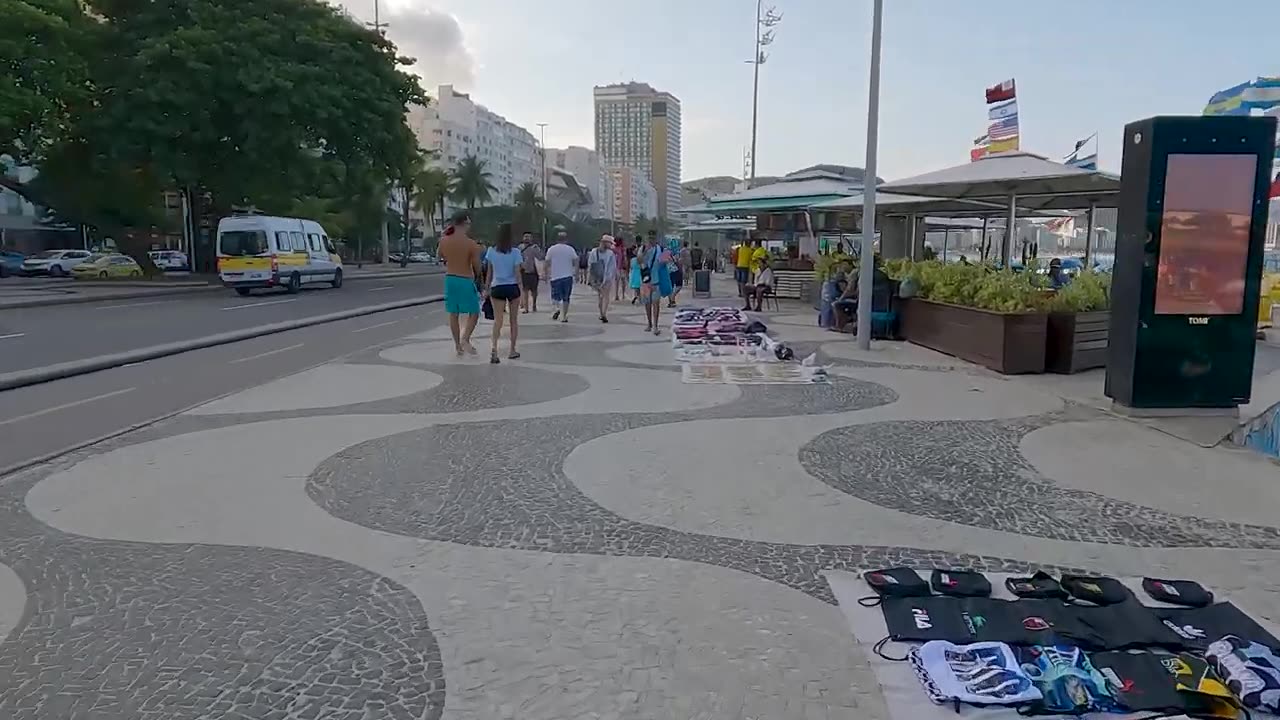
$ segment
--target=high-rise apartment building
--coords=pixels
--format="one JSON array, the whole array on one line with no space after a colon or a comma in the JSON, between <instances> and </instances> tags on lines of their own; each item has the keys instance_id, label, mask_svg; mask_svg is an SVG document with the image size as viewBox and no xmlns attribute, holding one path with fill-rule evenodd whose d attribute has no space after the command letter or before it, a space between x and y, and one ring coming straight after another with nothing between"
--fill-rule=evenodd
<instances>
[{"instance_id":1,"label":"high-rise apartment building","mask_svg":"<svg viewBox=\"0 0 1280 720\"><path fill-rule=\"evenodd\" d=\"M561 169L573 174L577 180L591 195L592 207L591 212L593 218L606 220L613 219L613 193L611 176L597 151L578 146L572 146L562 149L549 148L546 152L547 167Z\"/></svg>"},{"instance_id":2,"label":"high-rise apartment building","mask_svg":"<svg viewBox=\"0 0 1280 720\"><path fill-rule=\"evenodd\" d=\"M642 217L653 218L659 215L659 196L655 188L646 175L638 169L626 167L609 168L612 197L612 219L620 223L631 225L635 223Z\"/></svg>"},{"instance_id":3,"label":"high-rise apartment building","mask_svg":"<svg viewBox=\"0 0 1280 720\"><path fill-rule=\"evenodd\" d=\"M680 101L669 93L659 91L644 83L631 82L594 87L596 148L608 166L633 168L644 173L656 188L658 195L658 216L665 218L681 207L681 122Z\"/></svg>"},{"instance_id":4,"label":"high-rise apartment building","mask_svg":"<svg viewBox=\"0 0 1280 720\"><path fill-rule=\"evenodd\" d=\"M468 94L458 92L450 85L440 85L436 96L427 107L414 107L410 109L408 121L422 148L438 153L431 164L452 171L468 154L482 160L496 190L489 202L494 205L512 205L517 188L527 182L541 184L541 165L537 143L532 133L483 106L473 102Z\"/></svg>"}]
</instances>

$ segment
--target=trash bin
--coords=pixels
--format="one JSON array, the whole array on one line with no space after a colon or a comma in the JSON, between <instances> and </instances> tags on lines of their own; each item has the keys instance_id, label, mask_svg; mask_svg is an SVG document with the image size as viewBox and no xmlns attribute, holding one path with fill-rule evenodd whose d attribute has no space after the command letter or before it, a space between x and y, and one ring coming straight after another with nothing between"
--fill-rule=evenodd
<instances>
[{"instance_id":1,"label":"trash bin","mask_svg":"<svg viewBox=\"0 0 1280 720\"><path fill-rule=\"evenodd\" d=\"M694 271L694 279L693 296L696 298L707 298L711 297L711 270L701 269Z\"/></svg>"}]
</instances>

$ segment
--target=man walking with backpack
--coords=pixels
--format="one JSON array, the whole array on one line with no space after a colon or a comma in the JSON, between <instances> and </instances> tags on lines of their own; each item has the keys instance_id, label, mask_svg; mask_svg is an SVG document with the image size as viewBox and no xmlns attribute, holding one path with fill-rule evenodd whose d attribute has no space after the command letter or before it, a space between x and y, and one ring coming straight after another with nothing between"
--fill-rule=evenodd
<instances>
[{"instance_id":1,"label":"man walking with backpack","mask_svg":"<svg viewBox=\"0 0 1280 720\"><path fill-rule=\"evenodd\" d=\"M614 250L614 238L606 234L602 236L598 247L592 249L588 254L588 282L598 295L598 306L600 322L608 324L609 320L607 316L611 298L618 280L618 269L617 260Z\"/></svg>"}]
</instances>

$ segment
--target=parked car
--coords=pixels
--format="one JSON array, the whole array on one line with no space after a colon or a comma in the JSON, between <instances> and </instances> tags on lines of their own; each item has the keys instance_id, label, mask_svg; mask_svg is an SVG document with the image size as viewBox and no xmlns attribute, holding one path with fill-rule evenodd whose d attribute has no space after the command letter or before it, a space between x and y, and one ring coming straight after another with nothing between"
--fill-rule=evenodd
<instances>
[{"instance_id":1,"label":"parked car","mask_svg":"<svg viewBox=\"0 0 1280 720\"><path fill-rule=\"evenodd\" d=\"M414 263L429 263L433 264L436 262L436 258L431 253L425 252L415 252L409 255L409 262Z\"/></svg>"},{"instance_id":2,"label":"parked car","mask_svg":"<svg viewBox=\"0 0 1280 720\"><path fill-rule=\"evenodd\" d=\"M148 251L148 256L156 267L162 271L186 271L190 269L187 255L184 252L169 250Z\"/></svg>"},{"instance_id":3,"label":"parked car","mask_svg":"<svg viewBox=\"0 0 1280 720\"><path fill-rule=\"evenodd\" d=\"M64 277L69 275L72 269L84 262L91 256L90 252L83 250L47 250L28 257L23 260L21 268L21 274L29 276L49 275L55 277Z\"/></svg>"},{"instance_id":4,"label":"parked car","mask_svg":"<svg viewBox=\"0 0 1280 720\"><path fill-rule=\"evenodd\" d=\"M6 277L12 275L17 275L21 273L21 267L25 256L15 251L0 251L0 277Z\"/></svg>"},{"instance_id":5,"label":"parked car","mask_svg":"<svg viewBox=\"0 0 1280 720\"><path fill-rule=\"evenodd\" d=\"M119 254L98 254L75 266L72 271L73 278L82 279L101 279L131 277L142 277L142 270L138 263L131 257Z\"/></svg>"}]
</instances>

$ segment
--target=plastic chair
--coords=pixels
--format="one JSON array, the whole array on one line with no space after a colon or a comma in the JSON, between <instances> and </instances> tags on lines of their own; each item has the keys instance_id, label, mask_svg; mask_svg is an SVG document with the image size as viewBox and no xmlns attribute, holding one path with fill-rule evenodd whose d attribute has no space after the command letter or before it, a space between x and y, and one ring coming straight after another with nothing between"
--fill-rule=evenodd
<instances>
[{"instance_id":1,"label":"plastic chair","mask_svg":"<svg viewBox=\"0 0 1280 720\"><path fill-rule=\"evenodd\" d=\"M766 287L762 294L761 307L767 310L769 301L772 299L775 312L780 312L780 306L778 298L772 287Z\"/></svg>"}]
</instances>

